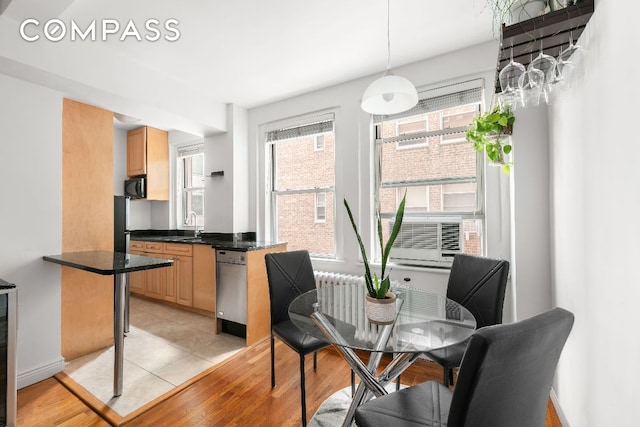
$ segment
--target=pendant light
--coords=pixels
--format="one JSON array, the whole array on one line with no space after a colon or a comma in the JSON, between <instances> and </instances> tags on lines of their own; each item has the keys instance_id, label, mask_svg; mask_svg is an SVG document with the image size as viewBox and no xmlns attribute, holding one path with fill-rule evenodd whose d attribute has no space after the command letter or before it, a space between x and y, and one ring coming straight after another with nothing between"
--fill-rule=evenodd
<instances>
[{"instance_id":1,"label":"pendant light","mask_svg":"<svg viewBox=\"0 0 640 427\"><path fill-rule=\"evenodd\" d=\"M387 49L388 53L387 64L387 69L385 75L371 83L364 92L361 103L362 110L372 114L384 115L399 113L408 110L417 104L418 100L417 90L409 80L400 76L393 75L390 70L390 5L390 0L387 0Z\"/></svg>"}]
</instances>

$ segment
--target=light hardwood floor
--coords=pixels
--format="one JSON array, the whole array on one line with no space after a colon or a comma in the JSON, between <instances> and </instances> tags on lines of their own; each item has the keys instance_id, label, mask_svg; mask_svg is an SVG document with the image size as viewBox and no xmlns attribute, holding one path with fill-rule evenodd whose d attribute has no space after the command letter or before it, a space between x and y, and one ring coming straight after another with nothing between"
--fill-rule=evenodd
<instances>
[{"instance_id":1,"label":"light hardwood floor","mask_svg":"<svg viewBox=\"0 0 640 427\"><path fill-rule=\"evenodd\" d=\"M111 425L144 426L296 426L301 425L298 356L284 345L276 341L276 386L273 390L270 385L270 373L269 340L264 340L242 351L174 395L133 418ZM18 426L110 426L99 414L93 412L53 377L18 391ZM318 369L314 373L310 355L306 364L307 398L307 407L309 419L324 400L338 390L350 385L350 370L339 354L334 349L326 349L318 352ZM440 380L442 370L433 362L419 361L402 375L403 384L411 385L430 379ZM545 427L562 427L551 406Z\"/></svg>"}]
</instances>

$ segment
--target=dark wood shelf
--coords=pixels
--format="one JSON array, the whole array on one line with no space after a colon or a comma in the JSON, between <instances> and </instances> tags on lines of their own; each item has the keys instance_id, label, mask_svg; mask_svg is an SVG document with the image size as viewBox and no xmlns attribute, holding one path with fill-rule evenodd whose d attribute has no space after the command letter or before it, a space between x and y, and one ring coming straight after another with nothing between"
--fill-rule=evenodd
<instances>
[{"instance_id":1,"label":"dark wood shelf","mask_svg":"<svg viewBox=\"0 0 640 427\"><path fill-rule=\"evenodd\" d=\"M499 53L495 83L496 94L501 92L498 76L500 71L510 62L512 47L514 61L522 64L527 67L531 60L537 56L542 47L543 53L557 57L561 48L566 49L571 37L575 45L594 11L594 0L581 0L577 4L508 26L502 24L501 39L501 44Z\"/></svg>"}]
</instances>

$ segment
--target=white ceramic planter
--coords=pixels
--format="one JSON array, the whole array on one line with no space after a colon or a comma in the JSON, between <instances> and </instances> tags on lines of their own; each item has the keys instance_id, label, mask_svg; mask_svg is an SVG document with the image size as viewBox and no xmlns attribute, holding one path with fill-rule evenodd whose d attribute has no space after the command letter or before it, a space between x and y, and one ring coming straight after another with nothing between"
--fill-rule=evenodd
<instances>
[{"instance_id":1,"label":"white ceramic planter","mask_svg":"<svg viewBox=\"0 0 640 427\"><path fill-rule=\"evenodd\" d=\"M366 295L366 311L368 320L372 323L379 325L384 325L394 323L396 316L396 296L391 292L387 292L385 299L376 299L367 294Z\"/></svg>"}]
</instances>

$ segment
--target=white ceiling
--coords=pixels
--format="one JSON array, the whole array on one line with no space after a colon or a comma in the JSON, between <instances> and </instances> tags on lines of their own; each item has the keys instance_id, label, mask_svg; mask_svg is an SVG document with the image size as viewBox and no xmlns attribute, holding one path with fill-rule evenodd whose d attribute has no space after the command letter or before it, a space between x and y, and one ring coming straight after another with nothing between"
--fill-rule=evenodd
<instances>
[{"instance_id":1,"label":"white ceiling","mask_svg":"<svg viewBox=\"0 0 640 427\"><path fill-rule=\"evenodd\" d=\"M82 51L78 44L100 52L100 60L119 62L124 66L115 69L120 78L127 78L128 64L134 64L149 75L148 84L162 82L163 87L175 86L200 102L232 103L248 109L328 86L385 71L387 61L387 2L385 0L11 0L2 15L19 24L26 18L38 18L43 23L56 17L68 24L72 20L85 27L92 20L115 19L124 26L131 18L144 37L144 22L151 17L163 22L171 17L179 21L180 39L177 41L138 41L131 37L123 41L112 35L107 42L65 41L56 43L41 40L30 44L19 39L16 43L34 45L38 43L50 45L44 51L63 50L63 45L77 57ZM390 0L391 68L421 60L492 39L491 12L485 7L485 0ZM64 64L41 65L48 72L107 92L98 80L106 64L87 57L87 63L80 62L75 68L95 77L74 77L72 71L64 72ZM137 85L145 82L136 76ZM48 60L56 62L56 54Z\"/></svg>"}]
</instances>

